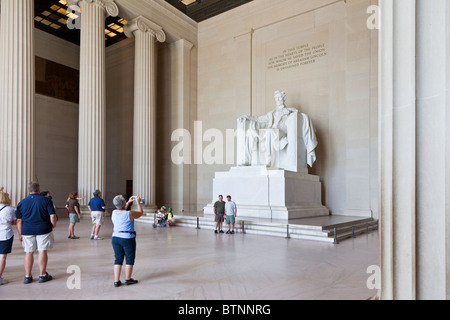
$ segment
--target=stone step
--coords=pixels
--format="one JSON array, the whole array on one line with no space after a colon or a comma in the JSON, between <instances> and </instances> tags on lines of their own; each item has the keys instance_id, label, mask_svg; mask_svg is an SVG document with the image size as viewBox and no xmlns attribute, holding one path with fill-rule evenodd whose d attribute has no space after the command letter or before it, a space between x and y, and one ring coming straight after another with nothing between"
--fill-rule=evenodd
<instances>
[{"instance_id":1,"label":"stone step","mask_svg":"<svg viewBox=\"0 0 450 320\"><path fill-rule=\"evenodd\" d=\"M236 219L235 232L256 235L272 236L308 240L319 241L331 243L335 242L334 235L334 230L336 230L336 239L338 242L364 233L373 231L378 229L378 221L368 218L357 218L346 221L321 225L307 224L308 220L303 220L306 224L301 224L302 220L296 220L294 223L268 221L262 220ZM214 230L214 216L208 216L202 217L178 215L174 217L174 224L179 227L197 228L207 230ZM154 220L153 215L146 215L135 221L142 223L153 224ZM352 226L354 227L353 233Z\"/></svg>"},{"instance_id":2,"label":"stone step","mask_svg":"<svg viewBox=\"0 0 450 320\"><path fill-rule=\"evenodd\" d=\"M339 228L336 228L336 232L337 236L336 237L338 242L356 236L377 230L378 230L378 221L374 220L373 220L367 223L354 225L354 229L352 229L352 226L343 227ZM326 230L327 233L328 231L329 237L334 239L334 229L332 230Z\"/></svg>"}]
</instances>

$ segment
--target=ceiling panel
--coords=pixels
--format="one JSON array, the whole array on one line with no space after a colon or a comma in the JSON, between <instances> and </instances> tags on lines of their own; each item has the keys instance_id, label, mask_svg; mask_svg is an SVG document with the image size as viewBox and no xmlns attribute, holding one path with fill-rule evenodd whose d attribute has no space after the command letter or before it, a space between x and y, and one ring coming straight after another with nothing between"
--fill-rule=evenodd
<instances>
[{"instance_id":1,"label":"ceiling panel","mask_svg":"<svg viewBox=\"0 0 450 320\"><path fill-rule=\"evenodd\" d=\"M235 8L244 4L253 1L251 0L164 0L197 22L200 22Z\"/></svg>"},{"instance_id":2,"label":"ceiling panel","mask_svg":"<svg viewBox=\"0 0 450 320\"><path fill-rule=\"evenodd\" d=\"M80 11L69 10L66 0L35 0L35 27L49 33L78 45L80 44L80 36L79 21ZM200 22L252 1L253 0L164 0L168 3L176 8L195 21ZM112 17L108 16L105 22L105 37L106 47L116 43L126 38L122 28L128 22L120 17Z\"/></svg>"},{"instance_id":3,"label":"ceiling panel","mask_svg":"<svg viewBox=\"0 0 450 320\"><path fill-rule=\"evenodd\" d=\"M80 11L69 10L66 0L35 0L35 27L63 39L78 45L80 44L80 36L79 21ZM125 34L123 32L123 28L127 23L127 21L119 17L109 17L106 18L105 25L105 43L107 47L126 38Z\"/></svg>"}]
</instances>

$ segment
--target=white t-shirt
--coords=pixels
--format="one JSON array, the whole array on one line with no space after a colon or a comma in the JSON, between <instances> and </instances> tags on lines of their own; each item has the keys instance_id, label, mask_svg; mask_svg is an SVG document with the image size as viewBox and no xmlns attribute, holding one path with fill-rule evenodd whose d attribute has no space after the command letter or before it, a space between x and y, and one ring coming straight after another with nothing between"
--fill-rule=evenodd
<instances>
[{"instance_id":1,"label":"white t-shirt","mask_svg":"<svg viewBox=\"0 0 450 320\"><path fill-rule=\"evenodd\" d=\"M10 240L9 239L14 236L14 233L12 229L11 224L16 218L15 209L11 207L7 206L3 204L0 204L0 241Z\"/></svg>"},{"instance_id":2,"label":"white t-shirt","mask_svg":"<svg viewBox=\"0 0 450 320\"><path fill-rule=\"evenodd\" d=\"M235 202L231 201L226 201L225 206L225 211L226 215L230 215L230 216L234 215L236 206Z\"/></svg>"}]
</instances>

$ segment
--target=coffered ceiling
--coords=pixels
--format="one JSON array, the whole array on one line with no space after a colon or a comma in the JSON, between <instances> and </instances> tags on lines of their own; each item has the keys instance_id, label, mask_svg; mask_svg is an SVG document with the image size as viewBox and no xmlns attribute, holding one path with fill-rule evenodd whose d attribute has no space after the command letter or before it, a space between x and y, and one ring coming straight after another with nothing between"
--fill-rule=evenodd
<instances>
[{"instance_id":1,"label":"coffered ceiling","mask_svg":"<svg viewBox=\"0 0 450 320\"><path fill-rule=\"evenodd\" d=\"M35 0L35 27L49 33L78 45L80 44L80 29L75 23L81 12L68 9L67 0ZM200 22L252 1L253 0L164 0L168 3L195 21ZM123 31L123 27L127 24L126 20L120 17L109 17L106 18L105 27L105 42L107 47L126 38ZM75 24L71 27L71 23Z\"/></svg>"},{"instance_id":2,"label":"coffered ceiling","mask_svg":"<svg viewBox=\"0 0 450 320\"><path fill-rule=\"evenodd\" d=\"M244 4L253 1L251 0L164 0L197 22L200 22Z\"/></svg>"},{"instance_id":3,"label":"coffered ceiling","mask_svg":"<svg viewBox=\"0 0 450 320\"><path fill-rule=\"evenodd\" d=\"M51 34L78 45L80 44L80 32L79 25L75 22L81 13L78 11L69 9L66 0L35 0L35 27ZM109 17L106 18L105 27L105 42L107 47L126 38L123 32L123 27L128 22L120 17ZM73 27L69 26L73 22Z\"/></svg>"}]
</instances>

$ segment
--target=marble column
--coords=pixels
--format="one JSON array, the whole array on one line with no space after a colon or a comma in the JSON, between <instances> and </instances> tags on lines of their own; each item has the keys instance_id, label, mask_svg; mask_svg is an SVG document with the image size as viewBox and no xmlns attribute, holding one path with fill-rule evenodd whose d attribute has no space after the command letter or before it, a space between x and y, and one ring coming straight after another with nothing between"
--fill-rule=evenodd
<instances>
[{"instance_id":1,"label":"marble column","mask_svg":"<svg viewBox=\"0 0 450 320\"><path fill-rule=\"evenodd\" d=\"M450 299L450 147L450 94L450 32L450 2L446 0L436 0L430 1L416 0L416 64L417 74L416 78L417 106L417 167L416 171L417 179L417 192L416 196L417 214L417 299Z\"/></svg>"},{"instance_id":2,"label":"marble column","mask_svg":"<svg viewBox=\"0 0 450 320\"><path fill-rule=\"evenodd\" d=\"M189 128L189 132L192 132L191 110L190 106L191 98L191 52L194 45L185 39L180 39L174 43L175 52L174 69L174 114L176 126L174 129L183 128ZM177 187L175 191L173 209L179 212L188 212L196 210L192 202L194 190L191 179L192 174L191 170L195 170L195 166L185 163L174 165L172 171L174 176L172 181L175 181ZM184 155L186 158L191 159L191 154L189 153ZM183 150L192 149L194 145L191 145Z\"/></svg>"},{"instance_id":3,"label":"marble column","mask_svg":"<svg viewBox=\"0 0 450 320\"><path fill-rule=\"evenodd\" d=\"M30 181L35 180L35 126L34 122L35 110L35 64L34 41L34 0L1 0L0 37L0 141L0 186L5 187L5 191L10 194L13 206L17 205L20 200L28 194L27 186Z\"/></svg>"},{"instance_id":4,"label":"marble column","mask_svg":"<svg viewBox=\"0 0 450 320\"><path fill-rule=\"evenodd\" d=\"M117 5L111 0L71 0L68 4L77 4L81 9L80 68L80 82L78 164L78 196L86 198L81 202L85 207L97 188L102 192L103 198L107 197L106 187L106 100L105 35L105 22L106 14L117 16L119 12Z\"/></svg>"},{"instance_id":5,"label":"marble column","mask_svg":"<svg viewBox=\"0 0 450 320\"><path fill-rule=\"evenodd\" d=\"M415 293L415 150L415 36L415 1L407 0L388 0L381 3L381 9L382 27L380 31L380 94L380 161L381 211L380 228L382 236L382 265L383 275L382 279L384 299L415 299Z\"/></svg>"},{"instance_id":6,"label":"marble column","mask_svg":"<svg viewBox=\"0 0 450 320\"><path fill-rule=\"evenodd\" d=\"M417 0L384 0L380 2L381 16L379 70L380 113L379 117L380 131L380 176L381 298L386 300L439 299L449 299L450 252L448 251L450 230L450 174L450 145L448 141L450 110L447 96L449 76L448 66L449 42L445 30L449 30L446 20L450 14L450 5L444 0L429 1Z\"/></svg>"},{"instance_id":7,"label":"marble column","mask_svg":"<svg viewBox=\"0 0 450 320\"><path fill-rule=\"evenodd\" d=\"M137 17L128 23L123 30L128 37L135 37L135 75L133 139L133 193L145 200L144 210L150 212L156 209L155 192L156 184L155 175L156 103L156 41L165 42L166 36L161 27L143 17Z\"/></svg>"}]
</instances>

